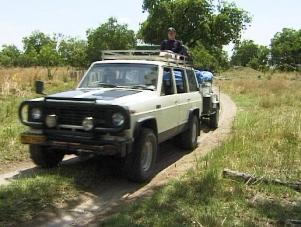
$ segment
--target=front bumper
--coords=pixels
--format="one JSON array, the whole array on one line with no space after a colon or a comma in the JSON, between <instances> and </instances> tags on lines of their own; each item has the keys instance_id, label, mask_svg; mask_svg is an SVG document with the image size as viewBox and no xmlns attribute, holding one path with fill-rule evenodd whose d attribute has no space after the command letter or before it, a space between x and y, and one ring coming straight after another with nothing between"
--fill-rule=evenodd
<instances>
[{"instance_id":1,"label":"front bumper","mask_svg":"<svg viewBox=\"0 0 301 227\"><path fill-rule=\"evenodd\" d=\"M81 138L75 137L63 138L49 136L42 134L38 134L29 132L25 132L20 135L20 139L21 143L30 145L34 145L47 146L56 149L60 149L65 151L71 154L92 153L100 155L106 155L110 156L117 155L123 157L127 155L131 150L132 140L122 137L105 135L97 138L98 139L92 138Z\"/></svg>"}]
</instances>

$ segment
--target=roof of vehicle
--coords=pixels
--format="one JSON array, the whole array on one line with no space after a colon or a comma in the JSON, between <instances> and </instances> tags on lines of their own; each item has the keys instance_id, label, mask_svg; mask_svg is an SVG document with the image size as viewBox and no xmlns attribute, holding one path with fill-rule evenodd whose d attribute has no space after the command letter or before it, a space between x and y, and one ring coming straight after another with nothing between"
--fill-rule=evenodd
<instances>
[{"instance_id":1,"label":"roof of vehicle","mask_svg":"<svg viewBox=\"0 0 301 227\"><path fill-rule=\"evenodd\" d=\"M160 66L167 66L165 65L176 67L193 67L189 63L187 56L176 54L172 52L162 52L159 50L111 50L107 51L102 51L102 61L95 62L94 64L115 63L139 64L152 64Z\"/></svg>"},{"instance_id":2,"label":"roof of vehicle","mask_svg":"<svg viewBox=\"0 0 301 227\"><path fill-rule=\"evenodd\" d=\"M191 66L189 65L181 65L173 63L164 62L160 61L142 60L106 60L102 61L98 61L93 63L93 65L98 64L119 64L117 63L126 64L146 64L162 66L182 67L187 67L191 68Z\"/></svg>"}]
</instances>

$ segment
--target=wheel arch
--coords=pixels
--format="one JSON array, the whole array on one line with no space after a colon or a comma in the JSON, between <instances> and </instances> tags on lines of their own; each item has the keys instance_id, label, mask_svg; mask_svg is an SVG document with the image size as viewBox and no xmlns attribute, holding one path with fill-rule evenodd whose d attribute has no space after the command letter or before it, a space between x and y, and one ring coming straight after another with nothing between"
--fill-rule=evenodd
<instances>
[{"instance_id":1,"label":"wheel arch","mask_svg":"<svg viewBox=\"0 0 301 227\"><path fill-rule=\"evenodd\" d=\"M158 131L157 122L155 117L148 117L140 119L136 122L134 133L134 138L136 138L138 137L140 133L142 128L147 128L152 129L157 137L158 137Z\"/></svg>"}]
</instances>

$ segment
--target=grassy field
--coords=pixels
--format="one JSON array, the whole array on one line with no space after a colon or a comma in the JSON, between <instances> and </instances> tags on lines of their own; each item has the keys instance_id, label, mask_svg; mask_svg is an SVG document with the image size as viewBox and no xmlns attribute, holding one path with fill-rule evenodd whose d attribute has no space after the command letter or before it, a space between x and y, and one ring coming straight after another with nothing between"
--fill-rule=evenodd
<instances>
[{"instance_id":1,"label":"grassy field","mask_svg":"<svg viewBox=\"0 0 301 227\"><path fill-rule=\"evenodd\" d=\"M189 173L183 179L172 182L158 191L150 198L141 200L126 208L106 222L106 226L246 226L283 225L287 219L301 219L301 193L284 186L266 185L259 181L255 184L249 184L223 178L221 174L223 169L227 168L273 179L274 178L292 181L301 180L301 87L300 74L264 74L248 69L240 69L227 72L220 76L233 79L219 82L223 91L231 95L239 107L239 112L233 127L233 132L230 139L200 161L196 170Z\"/></svg>"},{"instance_id":2,"label":"grassy field","mask_svg":"<svg viewBox=\"0 0 301 227\"><path fill-rule=\"evenodd\" d=\"M17 224L29 221L41 212L47 213L48 211L57 212L56 208L74 209L74 207L82 202L81 194L92 191L95 186L100 184L102 179L99 176L99 168L100 160L96 159L62 166L50 170L40 169L33 172L35 173L23 173L17 176L15 180L11 184L4 186L0 186L0 226L16 226Z\"/></svg>"},{"instance_id":3,"label":"grassy field","mask_svg":"<svg viewBox=\"0 0 301 227\"><path fill-rule=\"evenodd\" d=\"M25 147L19 143L18 137L19 133L25 128L20 123L17 114L19 104L24 100L32 97L36 97L33 90L35 80L44 80L46 83L46 92L62 91L63 90L69 89L75 86L75 82L69 78L73 69L63 68L59 68L53 69L54 78L50 81L47 76L47 70L42 68L13 68L11 69L0 69L0 122L2 123L0 129L0 173L2 168L5 169L5 166L21 161L28 160L28 153Z\"/></svg>"},{"instance_id":4,"label":"grassy field","mask_svg":"<svg viewBox=\"0 0 301 227\"><path fill-rule=\"evenodd\" d=\"M270 225L283 224L286 219L301 219L301 193L283 186L266 185L259 181L255 185L222 178L221 174L224 167L269 178L276 178L293 181L301 179L301 82L298 74L264 74L248 69L238 69L224 73L221 77L228 78L233 77L237 79L219 81L222 90L231 95L239 107L239 112L234 124L232 136L222 145L204 158L200 160L196 169L190 172L180 180L171 182L157 191L149 198L143 199L121 209L121 212L106 222L107 226L246 226ZM59 207L71 208L79 202L80 194L93 189L93 185L99 184L98 165L97 160L90 163L81 163L69 166L64 166L51 170L41 170L37 173L24 175L9 185L0 187L0 226L12 225L29 220L39 212ZM6 127L21 127L12 131L11 137L6 137L11 141L18 141L15 137L22 128L12 115ZM60 79L54 79L58 82L47 82L55 89L72 86L71 82L62 83ZM17 97L14 106L26 96L34 95L31 90L26 95ZM10 148L5 143L0 149L6 150ZM10 113L14 113L13 104ZM11 152L17 152L15 146ZM25 153L23 146L20 150Z\"/></svg>"}]
</instances>

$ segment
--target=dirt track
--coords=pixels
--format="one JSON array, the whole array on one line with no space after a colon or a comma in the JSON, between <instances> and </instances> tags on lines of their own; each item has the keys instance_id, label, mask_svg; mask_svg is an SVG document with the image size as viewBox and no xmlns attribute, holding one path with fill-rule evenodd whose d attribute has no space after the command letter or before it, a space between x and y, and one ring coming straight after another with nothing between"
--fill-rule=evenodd
<instances>
[{"instance_id":1,"label":"dirt track","mask_svg":"<svg viewBox=\"0 0 301 227\"><path fill-rule=\"evenodd\" d=\"M113 176L107 172L111 170L105 169L103 172L107 177L91 191L84 194L79 198L80 202L73 206L68 206L68 208L60 209L53 213L39 214L32 223L28 223L25 225L38 226L68 226L73 225L78 226L82 226L100 221L109 214L113 213L117 206L124 202L130 202L140 197L148 195L156 188L164 184L172 179L179 178L189 170L195 166L197 160L219 145L222 141L226 139L231 130L231 127L237 110L233 101L226 95L222 94L221 99L222 107L220 121L220 125L218 129L214 131L208 131L204 128L199 139L199 147L193 152L186 154L179 150L171 142L167 142L159 146L160 151L157 162L157 175L151 182L146 185L141 185L132 183L122 178ZM25 172L32 172L36 171L31 164L27 164L20 169L9 173L0 175L0 185L9 183L10 179ZM65 165L78 161L76 160L68 160Z\"/></svg>"}]
</instances>

